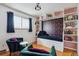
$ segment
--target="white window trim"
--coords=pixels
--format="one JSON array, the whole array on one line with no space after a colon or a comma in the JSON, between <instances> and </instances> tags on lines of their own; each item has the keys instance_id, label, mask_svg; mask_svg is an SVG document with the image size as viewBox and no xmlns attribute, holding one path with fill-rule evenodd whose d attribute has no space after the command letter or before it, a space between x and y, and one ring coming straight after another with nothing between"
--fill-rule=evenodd
<instances>
[{"instance_id":1,"label":"white window trim","mask_svg":"<svg viewBox=\"0 0 79 59\"><path fill-rule=\"evenodd\" d=\"M22 17L22 16L15 15L13 16L21 17L21 28L15 28L14 26L15 30L29 30L29 28L22 28L22 18L30 20L29 19L29 18ZM28 25L29 25L29 24L28 23Z\"/></svg>"}]
</instances>

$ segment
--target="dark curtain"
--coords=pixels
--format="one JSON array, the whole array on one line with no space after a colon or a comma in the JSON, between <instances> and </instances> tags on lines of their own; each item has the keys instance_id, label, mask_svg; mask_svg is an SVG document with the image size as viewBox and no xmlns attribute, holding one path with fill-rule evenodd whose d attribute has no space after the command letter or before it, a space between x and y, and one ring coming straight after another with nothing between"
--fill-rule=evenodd
<instances>
[{"instance_id":1,"label":"dark curtain","mask_svg":"<svg viewBox=\"0 0 79 59\"><path fill-rule=\"evenodd\" d=\"M32 32L32 18L29 18L29 32Z\"/></svg>"},{"instance_id":2,"label":"dark curtain","mask_svg":"<svg viewBox=\"0 0 79 59\"><path fill-rule=\"evenodd\" d=\"M43 21L41 21L41 28L43 32Z\"/></svg>"},{"instance_id":3,"label":"dark curtain","mask_svg":"<svg viewBox=\"0 0 79 59\"><path fill-rule=\"evenodd\" d=\"M13 12L7 12L7 33L14 33L15 32L14 29L14 22L13 19L14 21L13 16L14 18Z\"/></svg>"}]
</instances>

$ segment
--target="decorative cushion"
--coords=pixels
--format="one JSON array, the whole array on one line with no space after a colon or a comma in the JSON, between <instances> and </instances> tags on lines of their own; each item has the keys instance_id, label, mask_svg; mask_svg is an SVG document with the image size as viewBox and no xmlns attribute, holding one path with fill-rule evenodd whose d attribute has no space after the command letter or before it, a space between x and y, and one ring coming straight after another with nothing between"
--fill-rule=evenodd
<instances>
[{"instance_id":1,"label":"decorative cushion","mask_svg":"<svg viewBox=\"0 0 79 59\"><path fill-rule=\"evenodd\" d=\"M41 53L44 53L49 54L49 52L43 49L35 48L29 48L29 51Z\"/></svg>"},{"instance_id":2,"label":"decorative cushion","mask_svg":"<svg viewBox=\"0 0 79 59\"><path fill-rule=\"evenodd\" d=\"M11 39L11 40L16 42L17 40L15 37Z\"/></svg>"}]
</instances>

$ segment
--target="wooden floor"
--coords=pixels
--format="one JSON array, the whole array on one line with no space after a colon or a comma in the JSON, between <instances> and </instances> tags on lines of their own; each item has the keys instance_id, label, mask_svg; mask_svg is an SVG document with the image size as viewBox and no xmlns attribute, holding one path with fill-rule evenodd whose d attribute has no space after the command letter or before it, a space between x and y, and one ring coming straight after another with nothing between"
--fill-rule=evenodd
<instances>
[{"instance_id":1,"label":"wooden floor","mask_svg":"<svg viewBox=\"0 0 79 59\"><path fill-rule=\"evenodd\" d=\"M67 50L69 49L64 49L64 51L63 52L56 50L57 57L58 56L77 56L77 53L75 51ZM33 47L35 47L47 50L48 51L49 51L51 50L47 47L41 45L35 44L33 44Z\"/></svg>"},{"instance_id":2,"label":"wooden floor","mask_svg":"<svg viewBox=\"0 0 79 59\"><path fill-rule=\"evenodd\" d=\"M59 56L77 56L77 53L74 51L69 50L65 49L64 52L58 51L56 51L58 57ZM33 47L38 48L44 49L48 51L50 51L50 49L44 46L40 45L34 43L33 46ZM0 56L9 56L11 54L8 52L0 52ZM16 53L12 53L12 56L19 56L19 52L14 52Z\"/></svg>"},{"instance_id":3,"label":"wooden floor","mask_svg":"<svg viewBox=\"0 0 79 59\"><path fill-rule=\"evenodd\" d=\"M39 48L43 49L47 51L50 51L50 49L44 46L36 44L33 44L33 47ZM60 51L56 51L58 56L62 56L62 52Z\"/></svg>"}]
</instances>

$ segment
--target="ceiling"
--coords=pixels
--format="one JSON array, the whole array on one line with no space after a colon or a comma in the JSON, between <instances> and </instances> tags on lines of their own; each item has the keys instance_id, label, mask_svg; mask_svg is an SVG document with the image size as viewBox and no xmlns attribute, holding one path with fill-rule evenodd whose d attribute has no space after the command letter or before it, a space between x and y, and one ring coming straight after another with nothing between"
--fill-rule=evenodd
<instances>
[{"instance_id":1,"label":"ceiling","mask_svg":"<svg viewBox=\"0 0 79 59\"><path fill-rule=\"evenodd\" d=\"M76 6L78 5L75 3L40 3L41 7L41 10L39 11L37 11L34 9L36 5L35 3L6 3L4 4L12 8L22 11L31 15L44 15L49 13L53 13L54 11L61 10L64 8Z\"/></svg>"}]
</instances>

